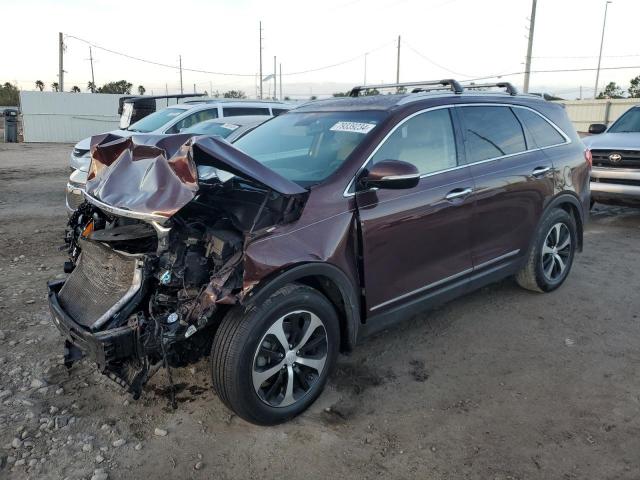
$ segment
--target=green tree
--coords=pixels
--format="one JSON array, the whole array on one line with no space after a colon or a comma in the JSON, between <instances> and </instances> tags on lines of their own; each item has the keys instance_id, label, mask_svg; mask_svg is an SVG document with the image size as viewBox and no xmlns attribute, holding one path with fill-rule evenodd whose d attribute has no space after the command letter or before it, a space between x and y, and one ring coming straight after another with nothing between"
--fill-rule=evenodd
<instances>
[{"instance_id":1,"label":"green tree","mask_svg":"<svg viewBox=\"0 0 640 480\"><path fill-rule=\"evenodd\" d=\"M624 98L624 93L622 89L614 82L610 82L603 91L598 94L597 99L615 99Z\"/></svg>"},{"instance_id":2,"label":"green tree","mask_svg":"<svg viewBox=\"0 0 640 480\"><path fill-rule=\"evenodd\" d=\"M118 81L109 82L105 84L101 87L97 89L97 93L116 94L131 94L131 89L133 85L125 80Z\"/></svg>"},{"instance_id":3,"label":"green tree","mask_svg":"<svg viewBox=\"0 0 640 480\"><path fill-rule=\"evenodd\" d=\"M81 91L79 87L75 85L74 85L71 90L72 93L80 93Z\"/></svg>"},{"instance_id":4,"label":"green tree","mask_svg":"<svg viewBox=\"0 0 640 480\"><path fill-rule=\"evenodd\" d=\"M310 100L316 100L317 98L317 96L313 95L310 97Z\"/></svg>"},{"instance_id":5,"label":"green tree","mask_svg":"<svg viewBox=\"0 0 640 480\"><path fill-rule=\"evenodd\" d=\"M245 99L246 97L246 93L240 90L231 90L226 92L223 95L224 98L230 98Z\"/></svg>"},{"instance_id":6,"label":"green tree","mask_svg":"<svg viewBox=\"0 0 640 480\"><path fill-rule=\"evenodd\" d=\"M53 82L51 85L52 89L54 92L58 92L59 90L59 86L58 82Z\"/></svg>"},{"instance_id":7,"label":"green tree","mask_svg":"<svg viewBox=\"0 0 640 480\"><path fill-rule=\"evenodd\" d=\"M364 96L368 96L379 95L380 93L380 91L374 88L372 89L366 89L364 93Z\"/></svg>"},{"instance_id":8,"label":"green tree","mask_svg":"<svg viewBox=\"0 0 640 480\"><path fill-rule=\"evenodd\" d=\"M95 93L96 91L96 87L94 82L90 81L87 84L87 90L91 92L91 93Z\"/></svg>"},{"instance_id":9,"label":"green tree","mask_svg":"<svg viewBox=\"0 0 640 480\"><path fill-rule=\"evenodd\" d=\"M630 80L630 86L628 90L629 97L634 98L640 98L640 75Z\"/></svg>"},{"instance_id":10,"label":"green tree","mask_svg":"<svg viewBox=\"0 0 640 480\"><path fill-rule=\"evenodd\" d=\"M40 90L42 92L44 88L44 82L40 81L42 80L37 80L35 83L36 88Z\"/></svg>"},{"instance_id":11,"label":"green tree","mask_svg":"<svg viewBox=\"0 0 640 480\"><path fill-rule=\"evenodd\" d=\"M146 91L145 87L141 85L140 84L137 88L139 95L144 95Z\"/></svg>"},{"instance_id":12,"label":"green tree","mask_svg":"<svg viewBox=\"0 0 640 480\"><path fill-rule=\"evenodd\" d=\"M289 101L292 99L288 96L285 96L284 99L285 101Z\"/></svg>"},{"instance_id":13,"label":"green tree","mask_svg":"<svg viewBox=\"0 0 640 480\"><path fill-rule=\"evenodd\" d=\"M5 84L0 85L0 105L9 106L18 106L19 102L19 91L17 87L8 82L3 83Z\"/></svg>"},{"instance_id":14,"label":"green tree","mask_svg":"<svg viewBox=\"0 0 640 480\"><path fill-rule=\"evenodd\" d=\"M348 97L350 92L337 92L332 94L333 97Z\"/></svg>"}]
</instances>

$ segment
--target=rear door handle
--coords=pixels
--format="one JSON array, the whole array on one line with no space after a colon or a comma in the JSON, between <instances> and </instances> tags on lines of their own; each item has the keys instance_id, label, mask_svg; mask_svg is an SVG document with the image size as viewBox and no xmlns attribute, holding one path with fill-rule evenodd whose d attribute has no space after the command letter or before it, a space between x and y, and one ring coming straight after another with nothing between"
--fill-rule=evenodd
<instances>
[{"instance_id":1,"label":"rear door handle","mask_svg":"<svg viewBox=\"0 0 640 480\"><path fill-rule=\"evenodd\" d=\"M466 197L467 196L473 192L473 188L457 188L447 193L445 197L446 200L454 200L460 198Z\"/></svg>"},{"instance_id":2,"label":"rear door handle","mask_svg":"<svg viewBox=\"0 0 640 480\"><path fill-rule=\"evenodd\" d=\"M537 167L533 170L532 175L535 177L539 177L544 175L551 170L551 167Z\"/></svg>"}]
</instances>

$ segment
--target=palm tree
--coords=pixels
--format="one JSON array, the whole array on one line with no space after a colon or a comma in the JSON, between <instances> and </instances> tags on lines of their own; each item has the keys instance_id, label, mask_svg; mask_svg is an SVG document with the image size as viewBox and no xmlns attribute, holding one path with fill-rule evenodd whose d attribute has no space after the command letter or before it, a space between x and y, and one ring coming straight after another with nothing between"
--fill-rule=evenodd
<instances>
[{"instance_id":1,"label":"palm tree","mask_svg":"<svg viewBox=\"0 0 640 480\"><path fill-rule=\"evenodd\" d=\"M51 85L52 88L54 92L58 92L59 90L59 86L58 82L53 82Z\"/></svg>"},{"instance_id":2,"label":"palm tree","mask_svg":"<svg viewBox=\"0 0 640 480\"><path fill-rule=\"evenodd\" d=\"M91 93L95 93L96 89L95 83L91 81L89 81L87 85L87 91L88 89Z\"/></svg>"},{"instance_id":3,"label":"palm tree","mask_svg":"<svg viewBox=\"0 0 640 480\"><path fill-rule=\"evenodd\" d=\"M40 80L37 80L35 83L36 88L40 90L42 92L44 88L44 82Z\"/></svg>"},{"instance_id":4,"label":"palm tree","mask_svg":"<svg viewBox=\"0 0 640 480\"><path fill-rule=\"evenodd\" d=\"M146 91L145 87L141 85L140 84L137 88L139 95L144 95Z\"/></svg>"},{"instance_id":5,"label":"palm tree","mask_svg":"<svg viewBox=\"0 0 640 480\"><path fill-rule=\"evenodd\" d=\"M76 93L80 93L81 91L79 87L74 85L71 90L71 92Z\"/></svg>"}]
</instances>

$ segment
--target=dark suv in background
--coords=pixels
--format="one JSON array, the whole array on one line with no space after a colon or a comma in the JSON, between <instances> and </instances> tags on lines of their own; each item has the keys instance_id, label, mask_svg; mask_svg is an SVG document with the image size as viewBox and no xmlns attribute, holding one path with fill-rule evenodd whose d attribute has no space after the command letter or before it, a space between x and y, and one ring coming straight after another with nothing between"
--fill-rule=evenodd
<instances>
[{"instance_id":1,"label":"dark suv in background","mask_svg":"<svg viewBox=\"0 0 640 480\"><path fill-rule=\"evenodd\" d=\"M576 252L582 249L583 228L589 207L590 159L562 107L533 96L518 94L510 84L480 85L465 88L454 80L356 87L349 97L311 102L268 121L231 144L211 137L141 135L128 138L106 135L92 138L91 166L82 204L70 219L67 239L70 256L67 279L49 283L49 299L54 321L66 339L66 365L88 354L102 370L138 396L147 379L160 367L173 368L209 355L214 387L221 400L243 418L262 425L282 422L305 410L319 395L340 351L349 351L360 338L435 304L511 275L526 289L547 293L559 287L568 276ZM412 92L361 97L362 90L389 88Z\"/></svg>"}]
</instances>

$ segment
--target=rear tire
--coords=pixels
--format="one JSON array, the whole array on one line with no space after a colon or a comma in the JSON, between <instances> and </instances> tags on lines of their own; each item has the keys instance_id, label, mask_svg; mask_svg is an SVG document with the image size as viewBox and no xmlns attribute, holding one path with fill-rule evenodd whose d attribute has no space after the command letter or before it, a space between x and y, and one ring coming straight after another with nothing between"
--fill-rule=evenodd
<instances>
[{"instance_id":1,"label":"rear tire","mask_svg":"<svg viewBox=\"0 0 640 480\"><path fill-rule=\"evenodd\" d=\"M540 225L537 232L526 263L516 275L516 281L522 287L529 290L539 292L550 292L559 287L566 279L571 269L577 245L577 230L575 221L571 215L564 210L557 208L548 213Z\"/></svg>"},{"instance_id":2,"label":"rear tire","mask_svg":"<svg viewBox=\"0 0 640 480\"><path fill-rule=\"evenodd\" d=\"M223 319L215 336L210 357L213 386L223 403L241 417L249 422L261 425L274 425L288 420L299 414L311 405L321 393L337 358L339 342L339 321L333 305L318 290L299 284L290 284L279 289L260 305L236 306Z\"/></svg>"}]
</instances>

